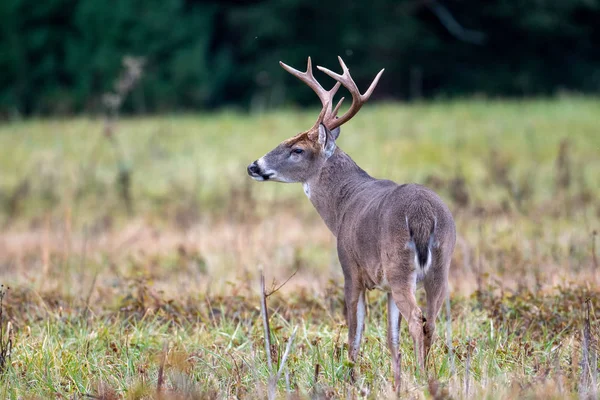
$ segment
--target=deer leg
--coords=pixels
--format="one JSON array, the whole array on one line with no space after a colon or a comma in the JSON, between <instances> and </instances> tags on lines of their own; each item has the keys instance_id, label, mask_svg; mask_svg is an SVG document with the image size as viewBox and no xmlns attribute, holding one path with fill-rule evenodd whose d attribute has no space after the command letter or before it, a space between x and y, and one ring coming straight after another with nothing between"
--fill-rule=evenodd
<instances>
[{"instance_id":1,"label":"deer leg","mask_svg":"<svg viewBox=\"0 0 600 400\"><path fill-rule=\"evenodd\" d=\"M447 265L443 264L441 269L434 268L424 277L424 285L427 300L426 313L427 320L423 327L424 335L425 356L426 358L436 335L436 320L443 304L447 293L447 273L449 262L448 260Z\"/></svg>"},{"instance_id":2,"label":"deer leg","mask_svg":"<svg viewBox=\"0 0 600 400\"><path fill-rule=\"evenodd\" d=\"M338 240L338 256L344 275L344 289L345 311L346 322L348 327L348 351L349 359L354 362L358 354L363 330L366 311L364 289L359 279L357 279L356 273L357 265L351 259L341 246Z\"/></svg>"},{"instance_id":3,"label":"deer leg","mask_svg":"<svg viewBox=\"0 0 600 400\"><path fill-rule=\"evenodd\" d=\"M360 347L364 325L366 311L365 300L365 292L349 282L345 289L346 312L347 314L346 318L348 327L348 345L349 357L352 362L356 361Z\"/></svg>"},{"instance_id":4,"label":"deer leg","mask_svg":"<svg viewBox=\"0 0 600 400\"><path fill-rule=\"evenodd\" d=\"M400 311L393 299L392 293L388 293L387 300L388 304L388 324L387 335L388 347L391 354L392 370L394 374L394 386L396 390L399 388L400 382L400 367L399 363L400 359L399 348L399 338L401 318Z\"/></svg>"},{"instance_id":5,"label":"deer leg","mask_svg":"<svg viewBox=\"0 0 600 400\"><path fill-rule=\"evenodd\" d=\"M364 321L366 312L364 290L359 289L352 281L351 279L346 279L345 284L346 319L348 328L348 357L353 364L356 360L359 352L364 325ZM352 366L350 372L350 378L353 383L355 380L355 375L354 366Z\"/></svg>"},{"instance_id":6,"label":"deer leg","mask_svg":"<svg viewBox=\"0 0 600 400\"><path fill-rule=\"evenodd\" d=\"M417 304L412 283L405 282L401 285L397 284L392 287L392 291L393 299L399 309L402 316L407 320L409 331L413 339L415 351L420 369L424 373L425 365L425 351L424 344L423 315L421 310ZM415 274L410 274L413 280Z\"/></svg>"}]
</instances>

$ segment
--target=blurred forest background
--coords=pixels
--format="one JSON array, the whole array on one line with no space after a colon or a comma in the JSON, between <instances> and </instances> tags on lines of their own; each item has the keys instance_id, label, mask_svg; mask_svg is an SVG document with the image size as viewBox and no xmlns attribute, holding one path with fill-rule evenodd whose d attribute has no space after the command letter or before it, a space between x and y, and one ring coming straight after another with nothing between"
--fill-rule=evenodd
<instances>
[{"instance_id":1,"label":"blurred forest background","mask_svg":"<svg viewBox=\"0 0 600 400\"><path fill-rule=\"evenodd\" d=\"M133 113L213 109L221 106L260 109L276 107L287 102L304 105L314 103L313 94L287 74L280 72L278 60L302 69L309 54L317 64L335 68L337 54L344 57L360 87L368 83L378 69L384 66L387 72L374 96L381 99L408 99L482 95L493 97L551 95L561 92L600 93L600 0L524 0L518 1L434 0L372 1L326 0L311 2L297 0L209 1L187 0L125 0L109 1L87 0L1 0L0 10L0 116L55 115L102 111L102 95L111 90L125 55L145 58L144 78L129 97L123 110Z\"/></svg>"},{"instance_id":2,"label":"blurred forest background","mask_svg":"<svg viewBox=\"0 0 600 400\"><path fill-rule=\"evenodd\" d=\"M430 358L438 379L426 383L419 377L411 337L402 323L402 398L592 399L600 392L600 134L600 0L322 0L318 2L295 0L0 0L0 399L42 398L262 398L277 383L277 398L395 398L386 341L386 297L379 291L371 291L363 351L354 367L359 377L351 384L345 346L343 273L336 255L334 238L297 185L260 184L247 177L246 166L281 141L314 123L320 101L311 90L278 66L279 59L303 71L310 55L314 64L341 71L335 56L342 56L362 91L381 68L387 69L367 106L342 131L338 144L370 175L400 182L420 182L440 193L454 214L458 233L450 277L450 295ZM269 297L272 346L265 345L258 292L260 270L273 289ZM328 89L334 81L315 69L316 78Z\"/></svg>"}]
</instances>

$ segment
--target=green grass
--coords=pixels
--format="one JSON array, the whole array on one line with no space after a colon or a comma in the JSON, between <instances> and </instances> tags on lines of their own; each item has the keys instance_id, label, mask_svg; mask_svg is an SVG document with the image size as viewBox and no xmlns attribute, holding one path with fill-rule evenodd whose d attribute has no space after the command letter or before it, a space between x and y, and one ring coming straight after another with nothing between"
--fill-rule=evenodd
<instances>
[{"instance_id":1,"label":"green grass","mask_svg":"<svg viewBox=\"0 0 600 400\"><path fill-rule=\"evenodd\" d=\"M553 196L554 165L560 140L568 137L572 148L573 174L591 186L596 184L600 169L598 158L600 147L597 118L598 100L583 98L569 98L558 100L518 101L469 101L407 106L389 104L363 110L360 116L342 129L339 145L371 174L402 182L411 181L423 182L430 175L451 176L456 170L464 175L474 196L484 203L493 193L480 185L488 176L491 149L498 151L517 180L532 177L537 199ZM143 212L162 207L164 202L173 202L172 191L191 192L202 200L220 204L230 188L247 181L245 166L291 135L311 125L315 112L281 112L260 117L251 117L229 113L213 115L159 117L126 120L119 123L116 135L124 158L133 171L133 196ZM114 148L102 135L102 120L79 119L14 123L0 127L0 188L8 192L25 179L30 179L32 188L47 200L33 209L53 210L56 204L96 206L104 204L114 205L112 195L117 167ZM297 190L290 185L253 185L251 191L263 198L297 198Z\"/></svg>"},{"instance_id":2,"label":"green grass","mask_svg":"<svg viewBox=\"0 0 600 400\"><path fill-rule=\"evenodd\" d=\"M385 343L385 296L378 291L369 293L369 317L354 384L349 381L350 366L346 354L341 271L336 258L334 240L297 185L259 184L246 177L245 166L281 141L311 125L316 112L287 110L261 115L246 115L229 112L207 115L179 115L121 120L114 135L116 145L103 135L103 120L87 119L21 121L0 126L0 282L11 287L5 299L2 328L11 327L12 353L0 378L0 398L145 398L266 397L269 379L258 295L258 270L281 283L297 269L298 273L279 291L268 299L274 342L272 356L277 367L294 328L298 330L286 368L291 391L300 395L392 397L390 359ZM599 241L593 232L600 229L600 132L599 99L569 97L522 101L469 100L408 105L389 103L366 108L343 129L338 144L373 176L425 183L436 189L449 204L456 219L459 237L451 270L451 347L447 340L446 314L442 311L429 363L432 380L419 376L405 323L402 328L403 397L444 399L444 391L454 398L578 398L597 390L600 301ZM132 211L126 209L117 177L120 171L131 171ZM584 342L587 305L591 308L589 343ZM277 396L286 397L286 379L283 375L278 383ZM591 370L584 366L584 350L590 354ZM157 389L161 368L164 383Z\"/></svg>"}]
</instances>

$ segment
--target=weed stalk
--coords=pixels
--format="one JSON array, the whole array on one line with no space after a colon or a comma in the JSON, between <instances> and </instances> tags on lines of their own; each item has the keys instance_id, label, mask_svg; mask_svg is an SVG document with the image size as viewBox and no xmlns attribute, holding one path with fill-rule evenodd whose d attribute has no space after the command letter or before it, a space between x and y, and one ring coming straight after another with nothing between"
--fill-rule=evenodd
<instances>
[{"instance_id":1,"label":"weed stalk","mask_svg":"<svg viewBox=\"0 0 600 400\"><path fill-rule=\"evenodd\" d=\"M4 305L3 301L6 294L6 290L4 289L4 285L0 285L0 376L4 375L4 373L10 360L12 348L11 321L7 322L6 329L4 327L4 316L3 309Z\"/></svg>"},{"instance_id":2,"label":"weed stalk","mask_svg":"<svg viewBox=\"0 0 600 400\"><path fill-rule=\"evenodd\" d=\"M598 261L596 252L597 252L596 244L596 240L598 235L598 233L595 229L592 233L592 257L594 273L598 271Z\"/></svg>"},{"instance_id":3,"label":"weed stalk","mask_svg":"<svg viewBox=\"0 0 600 400\"><path fill-rule=\"evenodd\" d=\"M133 214L133 203L131 195L131 191L132 175L133 171L124 154L124 150L120 146L115 137L116 126L119 116L119 112L126 98L135 87L143 75L144 59L139 57L124 56L123 61L124 71L115 82L114 87L114 92L105 94L103 98L105 108L104 135L113 147L117 160L118 176L117 183L119 193L126 207L128 214Z\"/></svg>"},{"instance_id":4,"label":"weed stalk","mask_svg":"<svg viewBox=\"0 0 600 400\"><path fill-rule=\"evenodd\" d=\"M261 315L263 322L264 333L265 341L265 347L268 369L269 367L269 374L272 375L273 371L272 361L271 344L271 334L267 304L266 300L267 296L265 289L264 275L261 269L260 274L260 284L261 306Z\"/></svg>"},{"instance_id":5,"label":"weed stalk","mask_svg":"<svg viewBox=\"0 0 600 400\"><path fill-rule=\"evenodd\" d=\"M451 376L454 377L456 373L455 368L455 364L453 347L452 342L452 335L451 316L450 301L449 290L446 297L446 315L447 341L448 351L450 362L450 366Z\"/></svg>"},{"instance_id":6,"label":"weed stalk","mask_svg":"<svg viewBox=\"0 0 600 400\"><path fill-rule=\"evenodd\" d=\"M470 375L471 353L471 348L470 344L471 342L470 338L467 338L467 344L468 342L466 358L465 373L465 398L469 398L470 384Z\"/></svg>"}]
</instances>

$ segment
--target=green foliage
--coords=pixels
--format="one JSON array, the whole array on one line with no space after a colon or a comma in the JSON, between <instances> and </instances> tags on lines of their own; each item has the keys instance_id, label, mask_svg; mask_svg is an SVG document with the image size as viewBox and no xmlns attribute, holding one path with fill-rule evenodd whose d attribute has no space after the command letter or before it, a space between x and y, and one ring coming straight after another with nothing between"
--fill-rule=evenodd
<instances>
[{"instance_id":1,"label":"green foliage","mask_svg":"<svg viewBox=\"0 0 600 400\"><path fill-rule=\"evenodd\" d=\"M160 111L185 108L194 109L234 104L259 108L277 106L285 100L303 104L314 103L314 95L280 69L276 61L283 60L300 68L310 54L318 64L336 68L335 55L345 56L359 85L366 85L380 66L386 67L386 74L375 96L402 98L480 93L492 95L518 95L551 94L558 90L596 92L600 91L600 56L593 44L600 42L600 0L555 1L441 1L442 7L462 30L477 31L478 41L468 41L452 30L428 2L373 0L368 3L333 0L306 3L300 0L262 0L253 2L172 0L127 1L69 0L49 0L42 3L29 0L3 0L0 5L0 110L3 114L62 113L99 110L101 95L110 89L118 73L122 58L127 55L146 57L148 66L145 78L126 106L131 112Z\"/></svg>"},{"instance_id":2,"label":"green foliage","mask_svg":"<svg viewBox=\"0 0 600 400\"><path fill-rule=\"evenodd\" d=\"M20 0L9 0L2 4L1 20L7 22L9 26L4 26L2 40L5 51L0 54L0 66L4 72L2 89L0 93L0 108L9 111L45 113L64 113L83 109L98 110L102 94L111 90L120 70L123 56L130 55L145 57L148 68L147 75L139 89L132 95L130 107L137 111L166 109L188 104L209 104L225 82L217 70L227 57L226 51L218 51L209 57L208 52L213 35L217 6L212 4L188 5L179 0L125 1L110 2L92 1L48 1L42 5Z\"/></svg>"}]
</instances>

